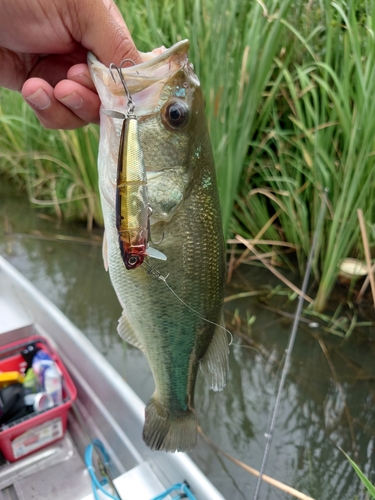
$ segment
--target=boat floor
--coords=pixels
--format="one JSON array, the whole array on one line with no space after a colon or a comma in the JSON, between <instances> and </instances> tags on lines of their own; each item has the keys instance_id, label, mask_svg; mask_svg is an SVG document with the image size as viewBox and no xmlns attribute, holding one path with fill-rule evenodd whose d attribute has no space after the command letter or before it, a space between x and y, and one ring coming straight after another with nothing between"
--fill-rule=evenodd
<instances>
[{"instance_id":1,"label":"boat floor","mask_svg":"<svg viewBox=\"0 0 375 500\"><path fill-rule=\"evenodd\" d=\"M91 489L88 472L69 432L66 432L63 438L57 442L16 462L3 464L0 468L0 500L49 500L53 498L57 500L67 500L80 499L90 493Z\"/></svg>"},{"instance_id":2,"label":"boat floor","mask_svg":"<svg viewBox=\"0 0 375 500\"><path fill-rule=\"evenodd\" d=\"M67 431L62 439L55 443L18 461L11 463L7 462L0 465L0 500L61 500L92 500L93 498L90 476L83 460L75 444L69 431ZM117 490L121 497L131 500L149 500L156 495L161 493L165 489L156 476L148 463L144 462L118 477L114 481Z\"/></svg>"}]
</instances>

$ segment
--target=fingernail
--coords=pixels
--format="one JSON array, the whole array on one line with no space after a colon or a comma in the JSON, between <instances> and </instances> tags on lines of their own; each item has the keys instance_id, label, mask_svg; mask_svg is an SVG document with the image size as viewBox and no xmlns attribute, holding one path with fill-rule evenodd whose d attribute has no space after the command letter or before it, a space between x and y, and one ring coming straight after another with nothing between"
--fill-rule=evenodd
<instances>
[{"instance_id":1,"label":"fingernail","mask_svg":"<svg viewBox=\"0 0 375 500\"><path fill-rule=\"evenodd\" d=\"M32 104L35 108L42 110L46 109L51 103L51 99L50 98L43 88L39 88L36 92L26 98L26 100Z\"/></svg>"},{"instance_id":2,"label":"fingernail","mask_svg":"<svg viewBox=\"0 0 375 500\"><path fill-rule=\"evenodd\" d=\"M61 102L66 106L72 109L79 109L82 105L84 101L80 94L76 92L73 92L73 93L66 96L58 100Z\"/></svg>"}]
</instances>

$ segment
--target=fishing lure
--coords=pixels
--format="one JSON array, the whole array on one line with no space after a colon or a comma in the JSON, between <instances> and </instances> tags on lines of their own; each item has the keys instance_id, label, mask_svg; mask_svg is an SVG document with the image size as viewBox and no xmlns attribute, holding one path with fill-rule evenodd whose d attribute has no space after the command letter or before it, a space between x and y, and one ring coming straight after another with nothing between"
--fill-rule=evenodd
<instances>
[{"instance_id":1,"label":"fishing lure","mask_svg":"<svg viewBox=\"0 0 375 500\"><path fill-rule=\"evenodd\" d=\"M166 261L166 256L161 252L149 246L150 236L150 218L152 210L148 203L146 170L139 136L138 121L134 111L135 107L133 100L129 92L124 78L121 69L126 60L123 60L118 68L113 62L110 66L111 76L115 80L112 71L115 70L118 74L127 96L127 107L125 114L114 110L102 110L106 115L123 120L119 146L117 175L116 198L116 226L119 236L119 241L121 253L125 266L129 270L134 269L142 264L146 255Z\"/></svg>"}]
</instances>

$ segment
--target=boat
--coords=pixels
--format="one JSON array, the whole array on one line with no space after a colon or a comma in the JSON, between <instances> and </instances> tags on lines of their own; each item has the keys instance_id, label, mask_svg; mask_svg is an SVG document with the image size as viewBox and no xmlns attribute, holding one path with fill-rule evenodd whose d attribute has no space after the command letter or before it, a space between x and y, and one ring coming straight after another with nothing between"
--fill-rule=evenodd
<instances>
[{"instance_id":1,"label":"boat","mask_svg":"<svg viewBox=\"0 0 375 500\"><path fill-rule=\"evenodd\" d=\"M20 342L36 335L47 339L57 353L70 376L78 394L68 413L67 429L62 438L14 461L0 460L0 499L47 500L85 500L108 498L99 488L109 491L113 498L124 500L149 500L159 498L189 498L199 500L224 500L224 498L186 453L152 452L142 441L142 430L144 422L144 404L124 380L75 325L6 260L0 256L0 350L9 343ZM99 442L102 448L101 462L109 456L108 463L104 463L109 484L104 487L95 483L98 458L96 451Z\"/></svg>"}]
</instances>

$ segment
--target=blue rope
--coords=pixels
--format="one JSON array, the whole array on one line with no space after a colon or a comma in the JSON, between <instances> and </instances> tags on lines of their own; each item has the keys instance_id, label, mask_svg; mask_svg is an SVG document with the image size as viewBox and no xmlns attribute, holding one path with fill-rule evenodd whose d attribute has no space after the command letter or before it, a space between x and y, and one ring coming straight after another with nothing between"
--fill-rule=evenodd
<instances>
[{"instance_id":1,"label":"blue rope","mask_svg":"<svg viewBox=\"0 0 375 500\"><path fill-rule=\"evenodd\" d=\"M98 495L97 490L98 489L104 493L108 497L113 500L119 500L118 496L111 495L108 491L103 488L104 485L108 483L108 479L104 479L100 482L98 481L92 461L92 457L94 445L101 451L104 464L107 466L109 465L109 457L106 451L104 446L100 440L94 438L93 443L91 443L86 447L85 454L84 458L86 466L90 475L92 483L93 495L95 500L100 500Z\"/></svg>"},{"instance_id":2,"label":"blue rope","mask_svg":"<svg viewBox=\"0 0 375 500\"><path fill-rule=\"evenodd\" d=\"M161 494L153 498L152 500L163 500L168 495L174 491L176 490L181 492L184 494L173 498L173 500L178 500L183 498L187 498L191 500L196 500L195 496L192 493L190 489L186 483L176 483L176 484L172 486L166 490Z\"/></svg>"},{"instance_id":3,"label":"blue rope","mask_svg":"<svg viewBox=\"0 0 375 500\"><path fill-rule=\"evenodd\" d=\"M114 496L102 487L109 482L104 478L101 482L97 479L94 467L93 468L92 457L94 445L101 450L103 462L107 467L109 464L109 457L103 444L99 439L94 439L86 448L84 457L85 463L91 478L92 483L93 495L95 500L100 500L97 490L101 491L108 497L113 500L120 500L118 496ZM164 491L164 492L153 498L150 500L163 500L171 493L174 491L181 493L179 495L173 498L173 500L181 500L186 497L190 500L197 500L192 493L188 485L184 482L182 483L177 483Z\"/></svg>"}]
</instances>

